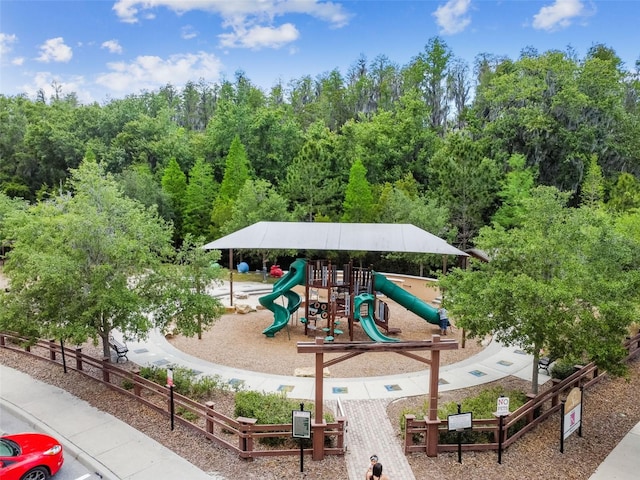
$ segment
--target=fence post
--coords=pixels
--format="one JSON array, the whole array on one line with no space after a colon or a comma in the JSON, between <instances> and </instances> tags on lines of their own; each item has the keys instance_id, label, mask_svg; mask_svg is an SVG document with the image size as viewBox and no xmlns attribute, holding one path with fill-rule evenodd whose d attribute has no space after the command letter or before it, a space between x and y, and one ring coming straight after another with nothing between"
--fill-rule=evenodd
<instances>
[{"instance_id":1,"label":"fence post","mask_svg":"<svg viewBox=\"0 0 640 480\"><path fill-rule=\"evenodd\" d=\"M49 347L48 345L49 350L49 354L50 360L55 361L56 359L55 343L55 339L51 339L50 341L49 339Z\"/></svg>"},{"instance_id":2,"label":"fence post","mask_svg":"<svg viewBox=\"0 0 640 480\"><path fill-rule=\"evenodd\" d=\"M559 398L560 392L556 391L552 397L552 398L551 404L553 408L559 404ZM554 387L558 385L563 380L552 378L551 380L552 384Z\"/></svg>"},{"instance_id":3,"label":"fence post","mask_svg":"<svg viewBox=\"0 0 640 480\"><path fill-rule=\"evenodd\" d=\"M337 446L340 450L344 450L345 444L345 437L344 439L345 431L346 420L344 417L340 417L337 419L338 427L338 431L339 431L337 439Z\"/></svg>"},{"instance_id":4,"label":"fence post","mask_svg":"<svg viewBox=\"0 0 640 480\"><path fill-rule=\"evenodd\" d=\"M102 373L103 381L106 383L110 383L110 376L109 372L110 364L110 357L103 357L102 360Z\"/></svg>"},{"instance_id":5,"label":"fence post","mask_svg":"<svg viewBox=\"0 0 640 480\"><path fill-rule=\"evenodd\" d=\"M140 368L136 368L132 370L133 378L133 388L134 394L137 398L141 396L141 385L139 380L140 376Z\"/></svg>"},{"instance_id":6,"label":"fence post","mask_svg":"<svg viewBox=\"0 0 640 480\"><path fill-rule=\"evenodd\" d=\"M413 423L415 419L415 415L411 414L405 414L405 428L404 437L405 435L404 444L404 450L405 454L409 454L408 447L413 444L413 435L409 433L413 428ZM411 438L411 443L409 439L409 438Z\"/></svg>"},{"instance_id":7,"label":"fence post","mask_svg":"<svg viewBox=\"0 0 640 480\"><path fill-rule=\"evenodd\" d=\"M82 348L78 347L75 350L76 365L76 369L79 371L83 371L82 354Z\"/></svg>"},{"instance_id":8,"label":"fence post","mask_svg":"<svg viewBox=\"0 0 640 480\"><path fill-rule=\"evenodd\" d=\"M0 347L4 347L5 345L5 335L0 335Z\"/></svg>"},{"instance_id":9,"label":"fence post","mask_svg":"<svg viewBox=\"0 0 640 480\"><path fill-rule=\"evenodd\" d=\"M536 407L538 408L529 408L527 412L527 424L531 423L539 416L540 412L540 407ZM533 393L528 393L527 392L526 397L528 399L528 403L530 403L534 401L537 395Z\"/></svg>"},{"instance_id":10,"label":"fence post","mask_svg":"<svg viewBox=\"0 0 640 480\"><path fill-rule=\"evenodd\" d=\"M250 454L253 450L253 446L252 427L257 421L257 419L243 417L239 417L235 420L240 424L239 433L239 449L244 453L240 453L242 458L246 458L252 461L254 457Z\"/></svg>"},{"instance_id":11,"label":"fence post","mask_svg":"<svg viewBox=\"0 0 640 480\"><path fill-rule=\"evenodd\" d=\"M214 430L214 426L213 415L215 409L214 406L214 402L208 400L205 404L205 429L207 433L215 436Z\"/></svg>"}]
</instances>

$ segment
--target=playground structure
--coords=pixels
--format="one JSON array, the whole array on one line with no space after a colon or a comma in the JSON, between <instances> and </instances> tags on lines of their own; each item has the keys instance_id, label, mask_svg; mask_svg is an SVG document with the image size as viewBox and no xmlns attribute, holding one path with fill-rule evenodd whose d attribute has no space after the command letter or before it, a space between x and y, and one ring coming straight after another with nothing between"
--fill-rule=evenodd
<instances>
[{"instance_id":1,"label":"playground structure","mask_svg":"<svg viewBox=\"0 0 640 480\"><path fill-rule=\"evenodd\" d=\"M274 284L273 291L259 299L260 304L274 312L274 323L262 332L268 337L273 337L278 331L287 326L291 317L302 304L302 297L291 289L299 285L304 285L304 315L301 319L306 335L324 336L324 340L330 342L335 340L337 336L344 334L343 322L346 322L350 342L354 337L354 323L359 323L364 331L371 340L378 342L397 342L398 339L387 335L400 333L399 329L394 329L389 326L389 309L387 303L380 298L379 293L389 298L430 323L436 325L440 324L437 309L398 286L381 274L369 268L355 268L351 261L340 270L328 260L318 260L310 263L303 259L298 259L291 264L289 271ZM275 303L280 296L286 298L286 306Z\"/></svg>"}]
</instances>

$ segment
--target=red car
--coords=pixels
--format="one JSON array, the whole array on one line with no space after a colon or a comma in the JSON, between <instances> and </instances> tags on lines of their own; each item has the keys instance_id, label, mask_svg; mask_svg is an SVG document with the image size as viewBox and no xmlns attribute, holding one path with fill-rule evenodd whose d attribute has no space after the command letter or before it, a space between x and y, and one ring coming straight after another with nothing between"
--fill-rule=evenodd
<instances>
[{"instance_id":1,"label":"red car","mask_svg":"<svg viewBox=\"0 0 640 480\"><path fill-rule=\"evenodd\" d=\"M57 440L47 435L36 433L19 433L19 434L0 436L0 479L5 480L46 480L59 471L64 461L62 447Z\"/></svg>"}]
</instances>

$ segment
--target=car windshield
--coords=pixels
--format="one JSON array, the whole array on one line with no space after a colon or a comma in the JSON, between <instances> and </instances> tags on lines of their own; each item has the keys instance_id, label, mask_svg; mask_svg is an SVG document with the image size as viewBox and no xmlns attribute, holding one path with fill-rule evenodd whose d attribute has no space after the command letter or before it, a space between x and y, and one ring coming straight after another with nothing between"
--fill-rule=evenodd
<instances>
[{"instance_id":1,"label":"car windshield","mask_svg":"<svg viewBox=\"0 0 640 480\"><path fill-rule=\"evenodd\" d=\"M14 442L10 440L4 438L0 440L0 456L5 457L11 457L19 455L19 446Z\"/></svg>"}]
</instances>

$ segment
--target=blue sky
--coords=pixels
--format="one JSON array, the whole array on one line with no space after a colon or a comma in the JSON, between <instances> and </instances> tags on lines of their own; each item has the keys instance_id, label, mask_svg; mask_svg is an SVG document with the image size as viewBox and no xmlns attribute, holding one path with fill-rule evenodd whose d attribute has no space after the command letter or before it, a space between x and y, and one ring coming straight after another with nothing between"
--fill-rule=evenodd
<instances>
[{"instance_id":1,"label":"blue sky","mask_svg":"<svg viewBox=\"0 0 640 480\"><path fill-rule=\"evenodd\" d=\"M565 50L571 46L581 59L592 45L602 43L614 49L631 70L640 56L640 0L333 0L51 0L1 0L0 9L0 93L7 95L25 93L33 98L40 88L50 95L56 82L64 94L74 91L82 102L104 101L144 90L155 90L168 82L180 88L186 81L204 79L212 83L234 78L236 70L243 70L252 82L267 91L280 79L284 85L304 75L316 76L337 68L343 75L362 54L370 61L381 54L402 67L423 50L430 38L440 36L456 56L472 64L477 54L488 53L517 59L522 49L531 46L542 52L552 49Z\"/></svg>"}]
</instances>

